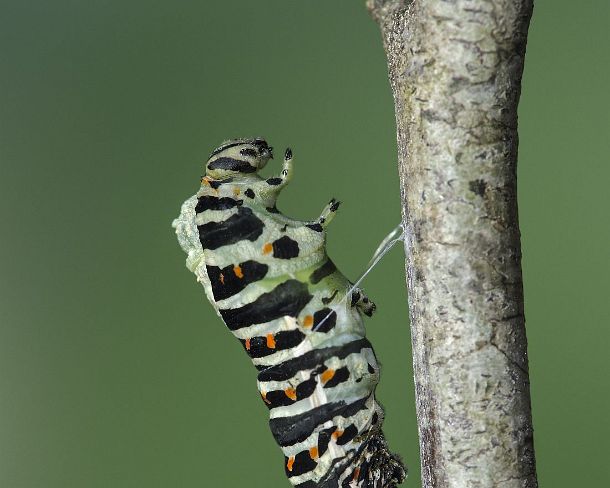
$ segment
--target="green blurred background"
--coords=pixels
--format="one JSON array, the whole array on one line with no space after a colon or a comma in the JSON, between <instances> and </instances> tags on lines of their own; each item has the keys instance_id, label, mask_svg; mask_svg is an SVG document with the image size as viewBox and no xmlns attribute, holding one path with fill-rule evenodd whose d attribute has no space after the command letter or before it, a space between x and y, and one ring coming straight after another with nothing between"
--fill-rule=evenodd
<instances>
[{"instance_id":1,"label":"green blurred background","mask_svg":"<svg viewBox=\"0 0 610 488\"><path fill-rule=\"evenodd\" d=\"M358 276L379 241L400 219L393 108L379 32L360 1L86 1L0 1L0 224L0 488L284 487L283 459L267 428L267 412L255 389L255 372L243 351L213 313L193 275L188 272L170 224L183 200L196 190L206 155L224 138L263 134L279 151L289 144L295 151L296 178L279 203L285 214L310 219L332 195L345 202L328 236L330 254L349 277ZM529 38L520 115L519 197L536 450L541 487L608 486L609 398L608 379L609 201L608 128L608 3L540 0L536 5ZM385 369L378 393L387 410L386 436L411 467L407 487L420 487L419 464L402 249L396 248L368 278L364 287L379 307L367 330Z\"/></svg>"}]
</instances>

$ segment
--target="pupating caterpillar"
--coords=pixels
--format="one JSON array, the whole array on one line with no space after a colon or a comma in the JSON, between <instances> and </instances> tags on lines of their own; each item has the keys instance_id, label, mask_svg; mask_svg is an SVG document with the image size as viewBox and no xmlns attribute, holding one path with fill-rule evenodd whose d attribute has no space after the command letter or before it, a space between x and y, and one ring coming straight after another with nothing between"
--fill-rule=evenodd
<instances>
[{"instance_id":1,"label":"pupating caterpillar","mask_svg":"<svg viewBox=\"0 0 610 488\"><path fill-rule=\"evenodd\" d=\"M366 339L362 314L371 316L376 307L359 288L353 286L326 255L326 230L340 204L332 199L316 220L304 222L284 217L276 207L277 197L293 175L292 151L286 149L281 175L265 179L257 174L273 156L273 150L263 138L229 140L213 151L207 162L200 190L183 204L180 216L173 222L180 245L187 254L187 266L202 284L209 300L226 325L240 341L258 371L258 388L264 404L269 408L271 432L283 451L285 471L291 483L298 488L334 487L391 488L405 480L405 470L399 458L389 451L382 431L383 411L373 395L379 379L379 367L370 342Z\"/></svg>"}]
</instances>

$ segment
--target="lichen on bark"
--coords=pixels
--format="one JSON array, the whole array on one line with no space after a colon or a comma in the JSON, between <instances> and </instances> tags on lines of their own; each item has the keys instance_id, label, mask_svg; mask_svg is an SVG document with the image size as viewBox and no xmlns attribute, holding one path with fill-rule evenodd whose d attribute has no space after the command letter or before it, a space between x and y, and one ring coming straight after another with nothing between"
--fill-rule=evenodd
<instances>
[{"instance_id":1,"label":"lichen on bark","mask_svg":"<svg viewBox=\"0 0 610 488\"><path fill-rule=\"evenodd\" d=\"M467 487L533 488L537 486L533 443L521 268L521 252L517 208L517 111L529 21L532 9L532 0L369 0L366 4L379 25L388 59L389 78L395 101L399 166L407 258L407 274L423 484L424 488Z\"/></svg>"}]
</instances>

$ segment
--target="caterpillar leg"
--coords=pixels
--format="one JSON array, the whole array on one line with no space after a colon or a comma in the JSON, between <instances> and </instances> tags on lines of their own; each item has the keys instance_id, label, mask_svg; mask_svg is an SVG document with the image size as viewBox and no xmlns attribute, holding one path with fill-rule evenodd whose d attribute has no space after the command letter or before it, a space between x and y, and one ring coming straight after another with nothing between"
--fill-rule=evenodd
<instances>
[{"instance_id":1,"label":"caterpillar leg","mask_svg":"<svg viewBox=\"0 0 610 488\"><path fill-rule=\"evenodd\" d=\"M293 172L293 162L292 164L293 154L291 148L286 148L283 166L281 174L283 179L283 184L285 185L289 183L292 178Z\"/></svg>"},{"instance_id":2,"label":"caterpillar leg","mask_svg":"<svg viewBox=\"0 0 610 488\"><path fill-rule=\"evenodd\" d=\"M352 292L351 299L351 306L357 308L364 314L370 317L372 316L376 309L375 303L371 301L363 291L363 290L359 288L355 288Z\"/></svg>"},{"instance_id":3,"label":"caterpillar leg","mask_svg":"<svg viewBox=\"0 0 610 488\"><path fill-rule=\"evenodd\" d=\"M317 232L323 232L324 230L332 220L335 214L339 207L341 202L337 201L333 198L325 207L322 212L320 216L315 220L305 225Z\"/></svg>"},{"instance_id":4,"label":"caterpillar leg","mask_svg":"<svg viewBox=\"0 0 610 488\"><path fill-rule=\"evenodd\" d=\"M341 203L333 198L325 207L322 212L320 216L316 221L316 223L320 224L322 228L326 228L331 221L334 217Z\"/></svg>"},{"instance_id":5,"label":"caterpillar leg","mask_svg":"<svg viewBox=\"0 0 610 488\"><path fill-rule=\"evenodd\" d=\"M284 161L282 169L280 176L270 178L265 181L268 186L268 191L272 192L277 193L287 185L291 181L293 173L293 165L292 161L293 157L292 150L288 147L285 152Z\"/></svg>"}]
</instances>

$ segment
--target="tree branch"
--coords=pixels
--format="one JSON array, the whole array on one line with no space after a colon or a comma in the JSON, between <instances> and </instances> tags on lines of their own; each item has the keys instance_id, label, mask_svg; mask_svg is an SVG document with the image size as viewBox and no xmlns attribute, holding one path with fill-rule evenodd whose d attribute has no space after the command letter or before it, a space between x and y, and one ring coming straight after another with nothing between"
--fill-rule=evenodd
<instances>
[{"instance_id":1,"label":"tree branch","mask_svg":"<svg viewBox=\"0 0 610 488\"><path fill-rule=\"evenodd\" d=\"M408 286L423 484L424 488L473 487L532 488L537 486L534 456L523 301L520 240L516 200L517 111L529 21L532 9L532 0L368 0L367 5L381 29L389 67L389 78L395 101L400 179L406 241Z\"/></svg>"}]
</instances>

